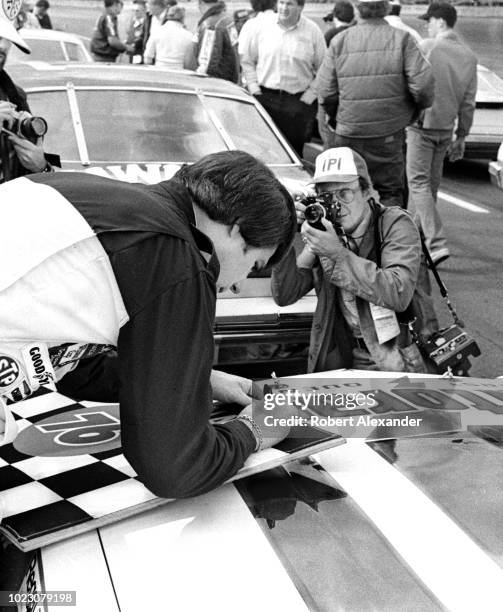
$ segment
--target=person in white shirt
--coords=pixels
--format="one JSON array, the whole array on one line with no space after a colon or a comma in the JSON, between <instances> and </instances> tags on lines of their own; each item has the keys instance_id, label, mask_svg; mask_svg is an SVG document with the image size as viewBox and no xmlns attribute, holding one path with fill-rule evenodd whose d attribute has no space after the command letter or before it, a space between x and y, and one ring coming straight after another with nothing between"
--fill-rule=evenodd
<instances>
[{"instance_id":1,"label":"person in white shirt","mask_svg":"<svg viewBox=\"0 0 503 612\"><path fill-rule=\"evenodd\" d=\"M309 123L313 120L317 93L314 84L316 74L324 58L326 47L322 32L318 25L303 16L304 0L279 0L277 14L268 11L264 12L262 17L251 21L250 31L244 33L245 28L241 31L239 50L244 78L250 93L256 96L271 116L297 153L301 156Z\"/></svg>"},{"instance_id":2,"label":"person in white shirt","mask_svg":"<svg viewBox=\"0 0 503 612\"><path fill-rule=\"evenodd\" d=\"M146 64L152 64L155 62L155 66L175 69L183 69L189 66L192 48L192 34L184 28L185 9L177 5L169 8L168 10L166 23L159 28L155 33L151 35L148 41L144 56L144 60Z\"/></svg>"},{"instance_id":3,"label":"person in white shirt","mask_svg":"<svg viewBox=\"0 0 503 612\"><path fill-rule=\"evenodd\" d=\"M409 26L403 22L400 16L401 9L401 5L399 0L391 0L389 4L390 4L390 11L388 15L383 18L392 26L401 29L410 33L417 43L421 42L422 38L420 34L413 28Z\"/></svg>"}]
</instances>

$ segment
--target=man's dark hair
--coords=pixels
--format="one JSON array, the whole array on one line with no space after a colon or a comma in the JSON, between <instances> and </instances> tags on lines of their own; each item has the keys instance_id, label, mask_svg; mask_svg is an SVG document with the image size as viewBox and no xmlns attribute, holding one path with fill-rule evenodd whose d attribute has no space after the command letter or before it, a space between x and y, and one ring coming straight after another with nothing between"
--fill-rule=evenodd
<instances>
[{"instance_id":1,"label":"man's dark hair","mask_svg":"<svg viewBox=\"0 0 503 612\"><path fill-rule=\"evenodd\" d=\"M334 4L333 14L335 18L344 23L350 23L354 18L354 9L352 4L346 0L339 0Z\"/></svg>"},{"instance_id":2,"label":"man's dark hair","mask_svg":"<svg viewBox=\"0 0 503 612\"><path fill-rule=\"evenodd\" d=\"M117 4L123 4L122 0L104 0L104 6L105 8L109 8Z\"/></svg>"},{"instance_id":3,"label":"man's dark hair","mask_svg":"<svg viewBox=\"0 0 503 612\"><path fill-rule=\"evenodd\" d=\"M295 235L297 223L295 210L292 198L287 190L264 164L244 151L225 151L208 155L192 165L183 165L173 178L182 182L189 192L194 203L206 213L211 220L227 225L239 224L241 234L247 245L254 247L277 247L268 264L277 263L287 251Z\"/></svg>"},{"instance_id":4,"label":"man's dark hair","mask_svg":"<svg viewBox=\"0 0 503 612\"><path fill-rule=\"evenodd\" d=\"M298 6L302 6L302 8L305 4L305 0L294 0L296 1Z\"/></svg>"},{"instance_id":5,"label":"man's dark hair","mask_svg":"<svg viewBox=\"0 0 503 612\"><path fill-rule=\"evenodd\" d=\"M267 10L273 10L276 8L277 0L251 0L251 7L256 13L263 12Z\"/></svg>"},{"instance_id":6,"label":"man's dark hair","mask_svg":"<svg viewBox=\"0 0 503 612\"><path fill-rule=\"evenodd\" d=\"M38 8L43 8L47 10L49 10L50 6L49 1L47 0L38 0L35 5Z\"/></svg>"},{"instance_id":7,"label":"man's dark hair","mask_svg":"<svg viewBox=\"0 0 503 612\"><path fill-rule=\"evenodd\" d=\"M398 16L399 16L401 12L401 8L402 8L400 4L391 2L390 5L390 10L389 15Z\"/></svg>"},{"instance_id":8,"label":"man's dark hair","mask_svg":"<svg viewBox=\"0 0 503 612\"><path fill-rule=\"evenodd\" d=\"M374 2L358 2L357 7L358 11L362 19L383 18L389 13L389 4L388 0L378 0Z\"/></svg>"}]
</instances>

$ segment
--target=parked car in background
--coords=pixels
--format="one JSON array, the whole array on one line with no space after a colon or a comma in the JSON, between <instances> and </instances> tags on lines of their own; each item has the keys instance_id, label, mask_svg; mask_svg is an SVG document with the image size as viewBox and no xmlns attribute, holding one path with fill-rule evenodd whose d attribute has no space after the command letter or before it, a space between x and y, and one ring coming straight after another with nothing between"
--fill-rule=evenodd
<instances>
[{"instance_id":1,"label":"parked car in background","mask_svg":"<svg viewBox=\"0 0 503 612\"><path fill-rule=\"evenodd\" d=\"M144 66L91 64L37 65L16 64L9 71L14 80L27 91L32 112L45 118L49 126L44 149L61 155L63 171L82 171L131 182L155 183L172 177L181 164L194 162L207 154L230 149L246 150L266 164L290 190L305 185L311 176L259 103L243 89L227 81L209 78L187 71L175 72ZM215 333L217 354L215 358L220 367L237 372L247 371L266 377L279 366L278 374L305 371L305 356L316 298L311 295L290 306L281 308L272 301L269 275L261 275L245 282L238 297L230 292L218 296Z\"/></svg>"},{"instance_id":2,"label":"parked car in background","mask_svg":"<svg viewBox=\"0 0 503 612\"><path fill-rule=\"evenodd\" d=\"M476 108L472 127L466 141L465 158L474 158L495 159L499 146L503 139L503 79L486 67L479 64L477 73L478 79L478 85L476 99Z\"/></svg>"},{"instance_id":3,"label":"parked car in background","mask_svg":"<svg viewBox=\"0 0 503 612\"><path fill-rule=\"evenodd\" d=\"M491 182L499 188L503 189L503 141L499 148L497 155L497 160L489 162L489 170Z\"/></svg>"},{"instance_id":4,"label":"parked car in background","mask_svg":"<svg viewBox=\"0 0 503 612\"><path fill-rule=\"evenodd\" d=\"M55 30L22 28L19 33L29 46L31 50L31 54L27 55L14 46L10 50L8 58L8 65L15 63L30 61L57 62L76 62L81 63L94 61L86 46L86 38L70 33Z\"/></svg>"}]
</instances>

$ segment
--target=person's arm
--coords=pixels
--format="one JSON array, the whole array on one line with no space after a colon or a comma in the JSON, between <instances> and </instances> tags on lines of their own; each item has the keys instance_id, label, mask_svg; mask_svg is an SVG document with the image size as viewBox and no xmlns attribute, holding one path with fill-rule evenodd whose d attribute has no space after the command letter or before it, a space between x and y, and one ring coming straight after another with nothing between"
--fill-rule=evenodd
<instances>
[{"instance_id":1,"label":"person's arm","mask_svg":"<svg viewBox=\"0 0 503 612\"><path fill-rule=\"evenodd\" d=\"M156 55L157 44L157 40L155 36L150 36L147 42L144 55L144 63L148 65L154 64L154 62Z\"/></svg>"},{"instance_id":2,"label":"person's arm","mask_svg":"<svg viewBox=\"0 0 503 612\"><path fill-rule=\"evenodd\" d=\"M360 297L365 300L398 312L405 310L411 301L418 275L421 253L419 234L413 221L405 212L383 221L383 238L381 246L381 268L372 261L359 256L347 249L339 249L339 256L331 260L328 264L323 266L324 276L327 281Z\"/></svg>"},{"instance_id":3,"label":"person's arm","mask_svg":"<svg viewBox=\"0 0 503 612\"><path fill-rule=\"evenodd\" d=\"M338 51L336 49L335 42L333 39L325 55L317 76L317 90L319 102L332 122L335 122L339 100L339 93L338 80L336 70L336 58Z\"/></svg>"},{"instance_id":4,"label":"person's arm","mask_svg":"<svg viewBox=\"0 0 503 612\"><path fill-rule=\"evenodd\" d=\"M294 303L309 292L314 286L312 268L307 266L304 252L300 254L297 261L295 251L292 246L283 260L273 267L272 271L271 284L272 295L276 303L280 306L285 306Z\"/></svg>"},{"instance_id":5,"label":"person's arm","mask_svg":"<svg viewBox=\"0 0 503 612\"><path fill-rule=\"evenodd\" d=\"M201 271L202 279L197 275L172 285L132 318L121 330L118 344L122 441L125 456L145 486L158 496L170 498L188 497L206 492L221 484L235 474L255 448L256 439L245 423L238 421L213 426L208 422L212 406L210 380L214 347L213 343L214 297Z\"/></svg>"},{"instance_id":6,"label":"person's arm","mask_svg":"<svg viewBox=\"0 0 503 612\"><path fill-rule=\"evenodd\" d=\"M477 72L476 61L474 61L472 76L470 82L465 91L459 108L458 117L458 122L456 130L456 137L464 139L468 134L472 126L474 113L476 105L477 79Z\"/></svg>"},{"instance_id":7,"label":"person's arm","mask_svg":"<svg viewBox=\"0 0 503 612\"><path fill-rule=\"evenodd\" d=\"M244 25L238 41L238 49L241 63L243 78L249 91L253 95L261 95L261 90L258 81L257 71L256 71L258 59L258 40L259 32L252 20Z\"/></svg>"},{"instance_id":8,"label":"person's arm","mask_svg":"<svg viewBox=\"0 0 503 612\"><path fill-rule=\"evenodd\" d=\"M105 29L108 45L112 48L118 51L122 52L127 50L127 45L123 43L120 39L118 35L116 24L108 14L104 22L105 24Z\"/></svg>"},{"instance_id":9,"label":"person's arm","mask_svg":"<svg viewBox=\"0 0 503 612\"><path fill-rule=\"evenodd\" d=\"M422 51L429 47L421 45L421 49L414 39L408 32L404 32L403 46L404 70L408 88L418 110L428 108L433 104L434 98L434 75L430 63Z\"/></svg>"},{"instance_id":10,"label":"person's arm","mask_svg":"<svg viewBox=\"0 0 503 612\"><path fill-rule=\"evenodd\" d=\"M316 28L313 33L314 54L313 55L313 65L312 65L314 77L309 86L300 98L302 102L311 105L317 98L317 80L316 76L325 56L326 48L325 40L319 27Z\"/></svg>"}]
</instances>

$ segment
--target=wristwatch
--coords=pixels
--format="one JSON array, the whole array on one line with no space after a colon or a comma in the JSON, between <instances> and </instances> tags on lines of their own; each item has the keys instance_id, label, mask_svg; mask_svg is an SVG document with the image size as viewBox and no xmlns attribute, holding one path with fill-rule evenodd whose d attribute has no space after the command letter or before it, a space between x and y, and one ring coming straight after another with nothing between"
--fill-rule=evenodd
<instances>
[{"instance_id":1,"label":"wristwatch","mask_svg":"<svg viewBox=\"0 0 503 612\"><path fill-rule=\"evenodd\" d=\"M43 173L49 173L54 172L54 170L52 166L49 162L46 162L46 164L43 170L40 171Z\"/></svg>"}]
</instances>

